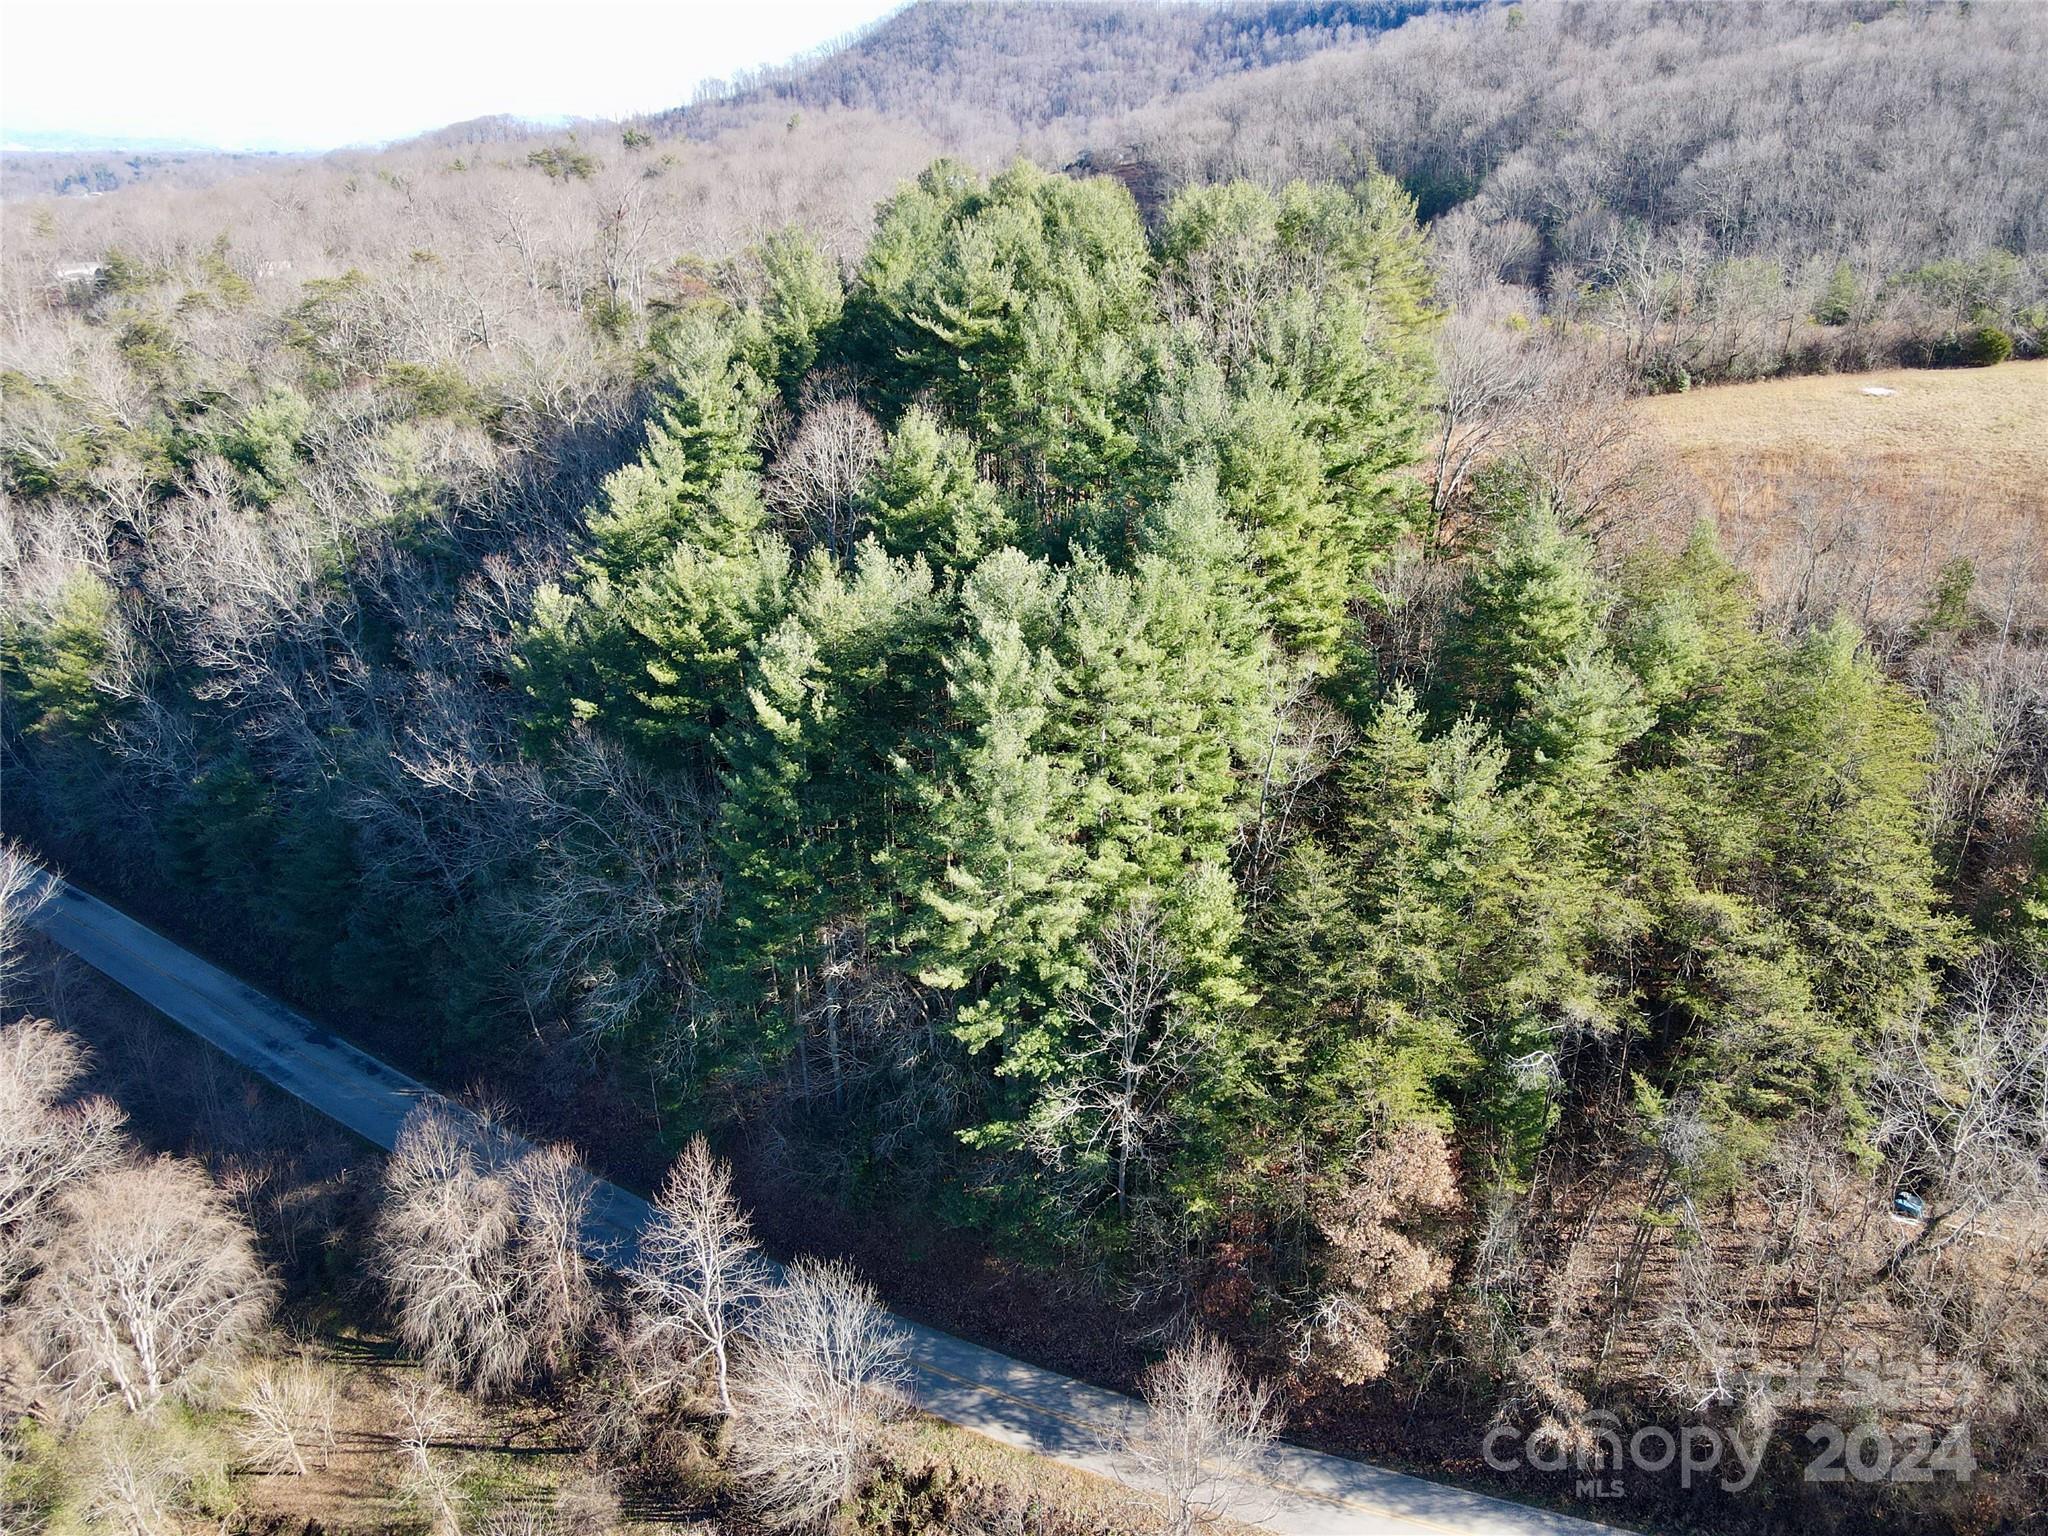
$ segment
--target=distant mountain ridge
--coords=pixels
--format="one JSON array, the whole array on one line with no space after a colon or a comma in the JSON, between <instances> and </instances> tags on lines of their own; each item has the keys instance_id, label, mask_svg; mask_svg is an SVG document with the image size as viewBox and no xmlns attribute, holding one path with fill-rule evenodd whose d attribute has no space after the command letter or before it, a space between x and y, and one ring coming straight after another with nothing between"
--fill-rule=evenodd
<instances>
[{"instance_id":1,"label":"distant mountain ridge","mask_svg":"<svg viewBox=\"0 0 2048 1536\"><path fill-rule=\"evenodd\" d=\"M263 153L267 151L229 151L220 146L190 139L144 135L111 134L69 130L23 131L9 130L0 146L0 152L78 154L89 153L182 154Z\"/></svg>"},{"instance_id":2,"label":"distant mountain ridge","mask_svg":"<svg viewBox=\"0 0 2048 1536\"><path fill-rule=\"evenodd\" d=\"M920 0L827 47L703 90L693 102L623 123L480 116L385 145L336 151L354 165L388 154L525 160L568 137L598 166L628 152L642 133L795 164L806 156L904 169L944 153L990 168L1016 156L1122 180L1150 214L1185 186L1244 177L1273 187L1295 177L1347 183L1378 167L1402 181L1427 221L1445 221L1473 268L1540 289L1555 271L1605 272L1650 235L1666 245L1658 259L1694 266L1728 257L1767 257L1808 287L1846 262L1860 293L1946 256L2047 259L2048 95L2031 63L2048 43L2048 7L1840 0L1776 7L1693 0L1157 0ZM140 181L199 186L288 158L185 150L51 150L0 156L0 198L106 193ZM1974 276L1972 307L2000 308L2035 279L1995 264Z\"/></svg>"},{"instance_id":3,"label":"distant mountain ridge","mask_svg":"<svg viewBox=\"0 0 2048 1536\"><path fill-rule=\"evenodd\" d=\"M929 0L902 8L825 50L747 76L651 119L654 130L704 138L777 111L861 109L914 124L953 142L1084 126L1228 77L1369 39L1423 14L1480 9L1493 0L1254 0L1250 3L1200 4L1185 0L1139 5L1102 0L1047 5L1023 0Z\"/></svg>"},{"instance_id":4,"label":"distant mountain ridge","mask_svg":"<svg viewBox=\"0 0 2048 1536\"><path fill-rule=\"evenodd\" d=\"M647 120L654 132L705 140L814 113L862 112L926 133L940 148L988 164L1016 155L1118 177L1151 210L1186 185L1244 177L1273 186L1295 177L1346 182L1377 166L1401 179L1429 221L1468 209L1494 271L1540 286L1554 268L1611 264L1629 229L1654 232L1677 261L1686 242L1714 256L1766 256L1792 267L1847 262L1876 282L1942 256L2047 250L2048 94L2032 61L2048 41L2048 7L1841 0L1771 7L1698 0L1242 0L1221 4L1116 0L920 0L841 42Z\"/></svg>"},{"instance_id":5,"label":"distant mountain ridge","mask_svg":"<svg viewBox=\"0 0 2048 1536\"><path fill-rule=\"evenodd\" d=\"M1423 15L1483 10L1498 0L1175 0L1138 4L1123 0L920 0L820 50L701 88L696 100L638 121L647 132L701 140L806 112L863 111L921 130L953 152L992 159L1020 152L1059 162L1080 154L1129 115L1249 74L1372 40ZM105 193L145 179L195 186L252 168L257 159L288 158L303 152L230 150L188 139L53 130L7 134L0 197ZM377 147L351 146L345 155L411 147L464 150L555 132L610 132L612 123L549 122L498 113L446 125Z\"/></svg>"}]
</instances>

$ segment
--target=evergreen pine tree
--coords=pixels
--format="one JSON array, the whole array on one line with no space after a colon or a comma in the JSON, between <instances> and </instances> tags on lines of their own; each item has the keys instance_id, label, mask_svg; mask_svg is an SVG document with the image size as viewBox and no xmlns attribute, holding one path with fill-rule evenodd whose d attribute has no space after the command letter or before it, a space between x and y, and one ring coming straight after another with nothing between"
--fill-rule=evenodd
<instances>
[{"instance_id":1,"label":"evergreen pine tree","mask_svg":"<svg viewBox=\"0 0 2048 1536\"><path fill-rule=\"evenodd\" d=\"M1840 618L1812 634L1786 657L1768 689L1756 769L1744 789L1759 821L1758 872L1773 891L1812 966L1818 997L1873 1041L1881 1024L1924 1002L1929 994L1929 964L1952 946L1955 934L1936 889L1934 862L1923 830L1920 800L1932 765L1933 727L1926 710L1880 673L1850 622Z\"/></svg>"},{"instance_id":2,"label":"evergreen pine tree","mask_svg":"<svg viewBox=\"0 0 2048 1536\"><path fill-rule=\"evenodd\" d=\"M81 569L66 577L46 620L39 624L26 617L9 617L0 628L0 658L14 705L23 711L25 728L34 732L85 736L109 713L113 702L101 686L103 672L112 655L112 632L117 620L113 590L97 576Z\"/></svg>"},{"instance_id":3,"label":"evergreen pine tree","mask_svg":"<svg viewBox=\"0 0 2048 1536\"><path fill-rule=\"evenodd\" d=\"M765 289L759 313L760 348L754 371L774 386L788 404L796 405L802 382L812 369L844 311L845 293L838 267L803 230L789 228L770 237L760 248L759 258Z\"/></svg>"},{"instance_id":4,"label":"evergreen pine tree","mask_svg":"<svg viewBox=\"0 0 2048 1536\"><path fill-rule=\"evenodd\" d=\"M684 314L661 338L664 385L639 458L605 480L603 509L591 518L590 568L621 584L662 558L678 542L716 545L720 519L704 520L703 511L731 476L751 476L760 469L754 444L765 387L739 355L728 316L703 308Z\"/></svg>"},{"instance_id":5,"label":"evergreen pine tree","mask_svg":"<svg viewBox=\"0 0 2048 1536\"><path fill-rule=\"evenodd\" d=\"M1601 624L1600 601L1587 547L1560 527L1552 503L1513 478L1482 493L1493 498L1487 548L1471 564L1461 590L1459 608L1445 641L1442 689L1437 712L1446 716L1467 708L1503 729L1512 729L1567 660L1590 645Z\"/></svg>"},{"instance_id":6,"label":"evergreen pine tree","mask_svg":"<svg viewBox=\"0 0 2048 1536\"><path fill-rule=\"evenodd\" d=\"M964 437L947 431L923 408L912 406L889 438L887 450L868 478L861 497L861 515L885 549L899 558L920 553L941 572L967 571L986 554L1011 542L1016 530L998 491L976 473L972 448Z\"/></svg>"}]
</instances>

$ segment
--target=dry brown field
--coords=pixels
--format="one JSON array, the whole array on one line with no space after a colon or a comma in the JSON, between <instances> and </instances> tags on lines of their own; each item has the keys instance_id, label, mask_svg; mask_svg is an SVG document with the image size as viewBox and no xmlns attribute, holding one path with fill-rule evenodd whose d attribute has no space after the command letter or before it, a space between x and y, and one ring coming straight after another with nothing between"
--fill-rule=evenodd
<instances>
[{"instance_id":1,"label":"dry brown field","mask_svg":"<svg viewBox=\"0 0 2048 1536\"><path fill-rule=\"evenodd\" d=\"M1989 618L2036 618L2048 569L2048 360L1981 369L1907 370L1802 377L1712 388L1648 399L1640 405L1649 433L1662 441L1704 492L1730 553L1756 577L1767 598L1792 610L1841 607L1868 620L1882 620L1917 611L1944 563L1967 557L1977 573L1976 607Z\"/></svg>"},{"instance_id":2,"label":"dry brown field","mask_svg":"<svg viewBox=\"0 0 2048 1536\"><path fill-rule=\"evenodd\" d=\"M2048 359L1978 369L1892 370L1858 374L1806 376L1708 388L1648 399L1642 408L1654 428L1687 460L1705 462L1746 455L1852 455L1885 463L1896 470L1929 473L1982 473L2032 482L2037 497L2048 483Z\"/></svg>"}]
</instances>

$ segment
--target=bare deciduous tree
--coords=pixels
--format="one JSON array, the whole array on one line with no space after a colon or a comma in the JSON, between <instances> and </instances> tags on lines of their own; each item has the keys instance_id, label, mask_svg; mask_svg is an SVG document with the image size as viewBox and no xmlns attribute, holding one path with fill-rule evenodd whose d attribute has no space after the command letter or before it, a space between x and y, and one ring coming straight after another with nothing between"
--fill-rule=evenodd
<instances>
[{"instance_id":1,"label":"bare deciduous tree","mask_svg":"<svg viewBox=\"0 0 2048 1536\"><path fill-rule=\"evenodd\" d=\"M2048 1148L2048 977L1994 948L1986 948L1964 968L1949 1006L1941 1016L1911 1019L1889 1039L1877 1072L1881 1142L1895 1150L1905 1170L1930 1199L1929 1213L1889 1266L1896 1273L1907 1259L1950 1246L1974 1233L2008 1241L2002 1231L2008 1220L2025 1227L2048 1195L2041 1157Z\"/></svg>"},{"instance_id":2,"label":"bare deciduous tree","mask_svg":"<svg viewBox=\"0 0 2048 1536\"><path fill-rule=\"evenodd\" d=\"M1544 372L1545 352L1526 336L1503 327L1484 314L1463 310L1448 318L1437 339L1439 394L1436 404L1437 422L1431 448L1430 545L1434 545L1446 511L1462 491L1473 466L1513 435L1535 409Z\"/></svg>"},{"instance_id":3,"label":"bare deciduous tree","mask_svg":"<svg viewBox=\"0 0 2048 1536\"><path fill-rule=\"evenodd\" d=\"M566 1146L552 1145L527 1150L508 1169L518 1236L511 1258L517 1320L529 1349L543 1369L553 1369L568 1359L599 1309L590 1260L584 1248L586 1221L594 1184Z\"/></svg>"},{"instance_id":4,"label":"bare deciduous tree","mask_svg":"<svg viewBox=\"0 0 2048 1536\"><path fill-rule=\"evenodd\" d=\"M0 1005L10 998L19 976L26 925L48 898L48 889L37 861L16 843L0 843Z\"/></svg>"},{"instance_id":5,"label":"bare deciduous tree","mask_svg":"<svg viewBox=\"0 0 2048 1536\"><path fill-rule=\"evenodd\" d=\"M768 485L775 502L797 521L811 542L842 558L852 552L857 528L857 497L861 484L882 453L885 442L880 428L869 414L851 399L829 398L808 407L792 441L775 462Z\"/></svg>"},{"instance_id":6,"label":"bare deciduous tree","mask_svg":"<svg viewBox=\"0 0 2048 1536\"><path fill-rule=\"evenodd\" d=\"M554 1368L580 1338L596 1310L589 1263L580 1245L591 1183L564 1148L532 1148L488 1121L439 1101L422 1104L408 1117L389 1161L377 1233L378 1264L397 1308L400 1337L436 1374L495 1393Z\"/></svg>"},{"instance_id":7,"label":"bare deciduous tree","mask_svg":"<svg viewBox=\"0 0 2048 1536\"><path fill-rule=\"evenodd\" d=\"M1244 1485L1280 1428L1281 1415L1267 1386L1244 1377L1225 1344L1200 1332L1178 1346L1145 1374L1142 1386L1145 1408L1125 1423L1120 1436L1122 1455L1140 1483L1163 1493L1167 1503L1165 1530L1181 1536L1225 1518L1245 1497Z\"/></svg>"},{"instance_id":8,"label":"bare deciduous tree","mask_svg":"<svg viewBox=\"0 0 2048 1536\"><path fill-rule=\"evenodd\" d=\"M74 1410L114 1395L131 1411L140 1411L222 1369L267 1317L272 1293L247 1229L202 1168L188 1161L167 1158L102 1173L63 1195L61 1232L44 1251L24 1305L29 1339L59 1400Z\"/></svg>"},{"instance_id":9,"label":"bare deciduous tree","mask_svg":"<svg viewBox=\"0 0 2048 1536\"><path fill-rule=\"evenodd\" d=\"M880 1305L872 1288L843 1266L804 1260L791 1268L785 1284L766 1298L751 1329L734 1393L738 1430L733 1461L757 1510L772 1524L795 1527L815 1521L850 1495L872 1458L881 1428L906 1410L909 1380L902 1335Z\"/></svg>"},{"instance_id":10,"label":"bare deciduous tree","mask_svg":"<svg viewBox=\"0 0 2048 1536\"><path fill-rule=\"evenodd\" d=\"M336 1389L332 1376L313 1360L301 1358L285 1362L262 1362L251 1373L235 1404L242 1417L236 1429L236 1440L251 1465L261 1471L304 1476L310 1469L309 1456L324 1468L335 1444Z\"/></svg>"},{"instance_id":11,"label":"bare deciduous tree","mask_svg":"<svg viewBox=\"0 0 2048 1536\"><path fill-rule=\"evenodd\" d=\"M749 1309L760 1300L770 1280L768 1267L755 1245L749 1220L733 1195L729 1168L714 1157L701 1134L690 1141L668 1175L655 1201L655 1219L641 1235L637 1255L628 1272L636 1314L629 1342L635 1353L694 1372L709 1363L722 1411L733 1412L728 1373L733 1343Z\"/></svg>"},{"instance_id":12,"label":"bare deciduous tree","mask_svg":"<svg viewBox=\"0 0 2048 1536\"><path fill-rule=\"evenodd\" d=\"M1040 1156L1056 1168L1072 1149L1107 1162L1119 1215L1129 1209L1133 1180L1154 1157L1158 1137L1168 1121L1174 1090L1187 1080L1197 1061L1196 1043L1170 1003L1179 961L1157 906L1139 901L1108 926L1090 946L1088 979L1070 1002L1075 1072L1046 1097L1033 1119L1032 1138Z\"/></svg>"},{"instance_id":13,"label":"bare deciduous tree","mask_svg":"<svg viewBox=\"0 0 2048 1536\"><path fill-rule=\"evenodd\" d=\"M429 1377L414 1376L405 1381L394 1394L399 1415L398 1448L401 1462L399 1484L402 1501L427 1517L438 1536L460 1536L462 1528L461 1466L444 1444L460 1426L456 1406L445 1389Z\"/></svg>"},{"instance_id":14,"label":"bare deciduous tree","mask_svg":"<svg viewBox=\"0 0 2048 1536\"><path fill-rule=\"evenodd\" d=\"M60 1101L87 1067L85 1051L75 1038L45 1021L24 1018L0 1030L0 1296L11 1288L54 1198L68 1186L110 1168L123 1154L123 1113L110 1101L96 1096L73 1106Z\"/></svg>"},{"instance_id":15,"label":"bare deciduous tree","mask_svg":"<svg viewBox=\"0 0 2048 1536\"><path fill-rule=\"evenodd\" d=\"M71 1443L72 1494L87 1530L119 1532L124 1536L154 1536L193 1529L197 1491L226 1473L218 1451L174 1417L158 1412L133 1416L109 1406L92 1415L75 1433Z\"/></svg>"},{"instance_id":16,"label":"bare deciduous tree","mask_svg":"<svg viewBox=\"0 0 2048 1536\"><path fill-rule=\"evenodd\" d=\"M1995 948L1974 955L1942 1016L1909 1020L1883 1052L1877 1077L1883 1113L1878 1133L1913 1169L1964 1201L1991 1199L1994 1191L1971 1191L1969 1185L1987 1180L2004 1184L2048 1147L2048 978Z\"/></svg>"},{"instance_id":17,"label":"bare deciduous tree","mask_svg":"<svg viewBox=\"0 0 2048 1536\"><path fill-rule=\"evenodd\" d=\"M528 1357L512 1318L512 1303L504 1259L513 1239L510 1193L478 1145L481 1129L452 1107L429 1103L411 1112L402 1128L386 1170L384 1198L376 1225L379 1268L396 1306L400 1337L430 1368L452 1379L472 1381L488 1390L506 1385L522 1376Z\"/></svg>"},{"instance_id":18,"label":"bare deciduous tree","mask_svg":"<svg viewBox=\"0 0 2048 1536\"><path fill-rule=\"evenodd\" d=\"M1304 677L1290 681L1275 711L1265 753L1256 812L1242 836L1245 868L1239 880L1249 906L1256 909L1270 896L1275 869L1292 840L1296 815L1309 789L1331 771L1353 746L1357 732L1347 719L1313 690L1312 680Z\"/></svg>"}]
</instances>

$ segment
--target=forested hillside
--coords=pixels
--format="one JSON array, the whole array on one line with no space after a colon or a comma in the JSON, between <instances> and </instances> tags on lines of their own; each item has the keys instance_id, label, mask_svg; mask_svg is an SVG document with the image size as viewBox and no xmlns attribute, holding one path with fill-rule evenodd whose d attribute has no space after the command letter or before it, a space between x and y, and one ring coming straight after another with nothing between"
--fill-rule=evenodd
<instances>
[{"instance_id":1,"label":"forested hillside","mask_svg":"<svg viewBox=\"0 0 2048 1536\"><path fill-rule=\"evenodd\" d=\"M1541 0L1531 5L913 6L836 48L682 108L649 126L702 137L807 111L859 108L917 125L952 152L995 163L1014 151L1111 170L1139 189L1151 211L1179 187L1245 176L1275 188L1296 177L1346 181L1381 167L1409 189L1463 281L1505 280L1522 308L1613 331L1642 375L1663 387L1774 371L1966 360L1973 330L1989 323L2037 350L2048 303L2042 260L2048 112L2032 61L2048 43L2038 6L1602 4Z\"/></svg>"},{"instance_id":2,"label":"forested hillside","mask_svg":"<svg viewBox=\"0 0 2048 1536\"><path fill-rule=\"evenodd\" d=\"M1468 9L1478 0L1267 0L1263 3L1125 5L1091 0L1051 7L1020 0L960 0L956 3L909 5L839 45L723 87L713 82L697 101L657 120L659 125L703 138L758 115L830 108L871 110L942 136L953 151L1003 152L1029 133L1069 147L1087 130L1162 97L1373 36L1428 11Z\"/></svg>"},{"instance_id":3,"label":"forested hillside","mask_svg":"<svg viewBox=\"0 0 2048 1536\"><path fill-rule=\"evenodd\" d=\"M454 171L475 188L498 169L542 170L555 182L600 184L570 218L608 262L641 260L650 203L693 200L738 198L765 227L796 219L851 242L874 190L868 171L905 176L940 151L993 171L1014 155L1118 175L1152 220L1179 187L1243 176L1274 189L1295 178L1348 181L1381 167L1415 196L1458 306L1517 323L1539 316L1601 332L1640 378L1659 388L1793 371L1969 362L2005 346L2036 355L2048 317L2040 187L2048 177L2048 105L2031 62L2048 44L2040 6L1850 1L1789 6L1539 1L1525 5L1379 0L1356 4L990 4L937 0L907 7L835 46L733 83L709 82L694 101L617 133L598 123L555 129L485 118L377 151L344 150L305 166L226 156L53 170L46 156L7 156L5 195L103 191L151 178L171 202L148 222L182 222L196 206L177 191L246 175L252 187L223 197L246 241L252 205L325 203L374 182L402 189L407 215ZM528 267L562 216L490 187L479 233L516 245ZM291 260L323 266L355 244L355 214ZM688 249L724 251L731 236L688 218ZM670 172L709 155L718 174L679 188ZM87 248L34 252L68 268L97 254Z\"/></svg>"},{"instance_id":4,"label":"forested hillside","mask_svg":"<svg viewBox=\"0 0 2048 1536\"><path fill-rule=\"evenodd\" d=\"M1342 176L1367 157L1411 186L1426 218L1472 200L1485 218L1521 220L1551 242L1543 257L1584 263L1593 227L1604 216L1664 228L1697 223L1718 251L1779 257L1846 256L1891 264L1997 246L2025 256L2048 240L2048 215L2037 192L2047 145L2030 58L2041 41L2040 16L2027 6L1864 5L1733 6L1538 4L1425 15L1370 40L1245 75L1136 116L1129 138L1179 182L1230 177Z\"/></svg>"},{"instance_id":5,"label":"forested hillside","mask_svg":"<svg viewBox=\"0 0 2048 1536\"><path fill-rule=\"evenodd\" d=\"M8 150L0 154L0 198L10 203L45 196L94 196L145 183L158 187L199 188L231 177L274 168L286 160L284 156L225 153L203 150L179 151L153 150Z\"/></svg>"},{"instance_id":6,"label":"forested hillside","mask_svg":"<svg viewBox=\"0 0 2048 1536\"><path fill-rule=\"evenodd\" d=\"M1461 269L1529 287L1526 303L1619 330L1646 374L1663 385L1813 366L1865 366L1877 356L1919 362L1940 358L1943 332L1986 321L2038 338L2044 315L2048 121L2035 59L2048 41L2039 6L1859 5L1722 6L1541 3L1420 17L1369 42L1221 81L1099 131L1098 142L1154 168L1167 187L1236 176L1345 178L1375 164L1403 180Z\"/></svg>"},{"instance_id":7,"label":"forested hillside","mask_svg":"<svg viewBox=\"0 0 2048 1536\"><path fill-rule=\"evenodd\" d=\"M897 1256L1041 1281L1128 1347L1200 1318L1285 1386L1297 1432L1347 1450L1466 1461L1489 1420L1580 1448L1606 1423L1700 1418L1768 1445L1764 1482L1710 1512L1716 1528L1957 1529L2038 1507L2048 1260L2048 748L2041 488L1983 464L1891 493L1794 463L1741 503L1743 540L1722 542L1702 483L1643 434L1635 392L1876 355L1987 363L2041 349L2035 8L1531 6L1393 21L1378 8L1000 10L982 34L951 9L911 10L855 46L669 124L523 138L505 123L194 188L10 206L5 295L4 756L8 831L446 1083L489 1083L548 1133L633 1170L701 1127L730 1149L762 1207L837 1211ZM1803 1483L1808 1423L1973 1426L1975 1482ZM994 137L945 159L962 127L923 94L1018 47L1053 62L1103 41L1115 69L985 104ZM1044 129L1154 167L1156 205L1119 180L1009 160L1016 137ZM1956 498L2005 474L1999 542Z\"/></svg>"}]
</instances>

